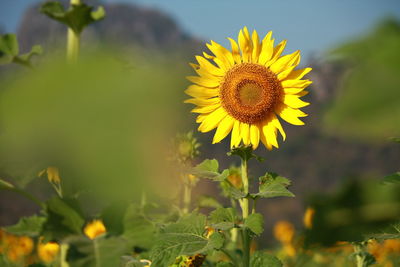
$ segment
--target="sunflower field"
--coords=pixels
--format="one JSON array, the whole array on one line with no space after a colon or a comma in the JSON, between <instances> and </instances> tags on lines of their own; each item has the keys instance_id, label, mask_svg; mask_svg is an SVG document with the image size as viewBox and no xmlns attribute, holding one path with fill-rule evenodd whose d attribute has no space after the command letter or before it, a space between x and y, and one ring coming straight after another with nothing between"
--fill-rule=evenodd
<instances>
[{"instance_id":1,"label":"sunflower field","mask_svg":"<svg viewBox=\"0 0 400 267\"><path fill-rule=\"evenodd\" d=\"M393 16L381 19L361 35L347 39L317 55L303 54L302 45L314 34L311 28L306 31L297 30L300 26L289 23L296 33L288 41L262 14L262 28L247 26L245 10L225 2L223 10L237 10L241 15L234 20L240 24L232 34L225 33L226 42L203 41L189 35L162 11L126 2L69 0L65 1L38 1L26 11L17 34L0 30L0 267L281 267L369 267L400 267L400 13L393 10ZM190 21L198 19L198 13L190 13L188 4L171 1L170 5L191 14ZM196 8L218 9L222 3L192 3ZM0 5L3 16L18 5L19 1ZM281 3L257 3L262 7L285 6L289 15L296 10ZM311 23L316 27L326 27L326 36L330 33L329 24L322 20ZM214 30L228 26L222 14ZM207 23L202 13L203 24L195 22L198 27L206 28Z\"/></svg>"}]
</instances>

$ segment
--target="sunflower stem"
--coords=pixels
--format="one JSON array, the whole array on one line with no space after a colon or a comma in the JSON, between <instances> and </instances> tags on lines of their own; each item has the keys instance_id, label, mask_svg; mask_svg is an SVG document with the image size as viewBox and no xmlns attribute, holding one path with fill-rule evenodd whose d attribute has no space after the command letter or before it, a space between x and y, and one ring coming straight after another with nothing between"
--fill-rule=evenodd
<instances>
[{"instance_id":1,"label":"sunflower stem","mask_svg":"<svg viewBox=\"0 0 400 267\"><path fill-rule=\"evenodd\" d=\"M70 28L68 28L67 43L67 58L68 62L73 63L77 61L79 53L80 45L80 34L75 32ZM79 5L81 4L81 0L71 0L70 2L71 6L74 5Z\"/></svg>"},{"instance_id":2,"label":"sunflower stem","mask_svg":"<svg viewBox=\"0 0 400 267\"><path fill-rule=\"evenodd\" d=\"M242 232L243 252L243 267L249 267L250 261L250 246L251 238L247 229L242 228ZM246 158L242 158L241 164L242 180L243 186L243 190L246 195L249 193L249 184L247 172L247 163L248 159ZM240 203L241 204L242 214L243 220L244 220L248 217L249 213L249 199L245 196Z\"/></svg>"},{"instance_id":3,"label":"sunflower stem","mask_svg":"<svg viewBox=\"0 0 400 267\"><path fill-rule=\"evenodd\" d=\"M183 201L183 214L185 214L189 213L190 208L191 196L191 186L187 183L184 184Z\"/></svg>"}]
</instances>

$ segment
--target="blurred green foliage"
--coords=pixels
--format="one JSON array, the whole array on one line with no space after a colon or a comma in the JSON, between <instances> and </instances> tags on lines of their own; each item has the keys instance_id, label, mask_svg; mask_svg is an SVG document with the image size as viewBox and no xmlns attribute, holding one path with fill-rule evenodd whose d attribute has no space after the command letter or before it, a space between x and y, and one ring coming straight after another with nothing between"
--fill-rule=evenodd
<instances>
[{"instance_id":1,"label":"blurred green foliage","mask_svg":"<svg viewBox=\"0 0 400 267\"><path fill-rule=\"evenodd\" d=\"M396 19L387 19L379 24L373 32L361 39L346 44L334 50L332 54L336 60L350 66L350 70L345 76L338 96L334 103L328 110L325 119L329 131L355 138L374 140L391 137L396 137L400 135L400 92L399 88L400 80L400 22Z\"/></svg>"},{"instance_id":2,"label":"blurred green foliage","mask_svg":"<svg viewBox=\"0 0 400 267\"><path fill-rule=\"evenodd\" d=\"M167 181L168 165L165 161L167 144L180 121L180 92L184 86L183 73L180 63L169 65L164 61L155 59L146 62L136 61L132 63L133 67L126 64L129 59L126 55L123 62L117 58L122 56L113 51L88 52L76 65L65 64L63 59L47 58L39 68L32 72L21 72L16 75L7 77L0 86L1 117L0 130L0 154L2 159L0 166L3 177L20 186L24 186L37 176L39 171L52 165L59 168L65 196L90 191L99 191L111 197L121 197L137 198L144 189L145 181L164 189L162 183L171 185L171 180ZM151 191L156 191L158 187L153 187Z\"/></svg>"}]
</instances>

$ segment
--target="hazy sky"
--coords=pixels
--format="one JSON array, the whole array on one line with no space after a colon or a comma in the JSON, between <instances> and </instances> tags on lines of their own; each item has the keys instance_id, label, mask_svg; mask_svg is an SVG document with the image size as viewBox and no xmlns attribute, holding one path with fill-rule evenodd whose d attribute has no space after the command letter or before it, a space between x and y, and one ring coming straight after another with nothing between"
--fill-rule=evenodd
<instances>
[{"instance_id":1,"label":"hazy sky","mask_svg":"<svg viewBox=\"0 0 400 267\"><path fill-rule=\"evenodd\" d=\"M156 8L162 10L176 19L183 29L191 34L206 40L212 39L227 44L224 37L231 36L236 36L239 29L245 25L252 29L255 28L263 34L270 30L274 31L275 37L279 40L284 38L288 40L288 50L301 49L307 58L311 53L321 52L347 39L355 37L364 33L382 17L390 15L400 18L400 0L306 0L302 1L296 0L217 0L102 0L106 3L129 2ZM0 0L0 26L9 32L15 32L19 21L26 7L40 0Z\"/></svg>"}]
</instances>

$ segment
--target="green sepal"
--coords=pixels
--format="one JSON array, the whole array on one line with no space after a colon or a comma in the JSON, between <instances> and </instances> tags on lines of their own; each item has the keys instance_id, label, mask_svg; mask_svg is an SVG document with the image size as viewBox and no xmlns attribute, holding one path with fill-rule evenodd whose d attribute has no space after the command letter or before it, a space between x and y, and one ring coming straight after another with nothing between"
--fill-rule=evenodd
<instances>
[{"instance_id":1,"label":"green sepal","mask_svg":"<svg viewBox=\"0 0 400 267\"><path fill-rule=\"evenodd\" d=\"M391 174L384 177L382 182L388 184L399 184L400 182L400 172L396 172L396 173Z\"/></svg>"},{"instance_id":2,"label":"green sepal","mask_svg":"<svg viewBox=\"0 0 400 267\"><path fill-rule=\"evenodd\" d=\"M241 145L242 146L232 148L230 152L227 153L228 157L229 156L235 155L240 157L243 161L247 161L251 159L251 158L255 158L256 160L260 162L264 161L264 158L261 157L253 153L253 149L251 145L247 146Z\"/></svg>"},{"instance_id":3,"label":"green sepal","mask_svg":"<svg viewBox=\"0 0 400 267\"><path fill-rule=\"evenodd\" d=\"M5 34L0 36L0 65L14 63L26 66L31 68L31 60L32 56L42 54L42 47L38 45L32 47L30 52L20 55L19 54L19 47L17 39L15 34Z\"/></svg>"},{"instance_id":4,"label":"green sepal","mask_svg":"<svg viewBox=\"0 0 400 267\"><path fill-rule=\"evenodd\" d=\"M85 4L72 5L68 10L65 10L61 3L54 1L44 3L41 7L39 12L41 12L49 17L66 25L71 29L77 34L81 33L85 27L92 23L103 19L105 15L105 9L101 6L94 10L94 8Z\"/></svg>"}]
</instances>

